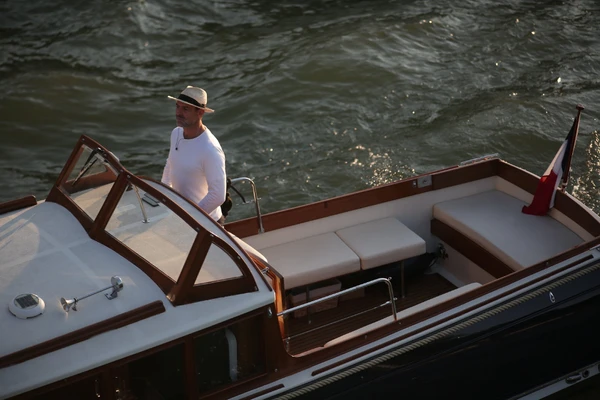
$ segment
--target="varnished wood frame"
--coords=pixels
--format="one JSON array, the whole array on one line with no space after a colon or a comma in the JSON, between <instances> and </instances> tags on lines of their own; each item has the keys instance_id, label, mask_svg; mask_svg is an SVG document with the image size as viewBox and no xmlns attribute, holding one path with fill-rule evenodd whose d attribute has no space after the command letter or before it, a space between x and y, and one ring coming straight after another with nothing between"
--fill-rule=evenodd
<instances>
[{"instance_id":1,"label":"varnished wood frame","mask_svg":"<svg viewBox=\"0 0 600 400\"><path fill-rule=\"evenodd\" d=\"M380 187L368 189L352 194L265 215L263 220L265 228L268 231L397 199L497 175L533 194L539 178L508 163L496 159L475 163L467 166L453 167L430 174L432 179L432 185L418 189L416 177ZM273 381L326 361L379 339L383 338L400 329L398 325L392 324L380 328L366 336L357 337L322 350L305 357L292 357L283 350L283 343L273 347L270 361L277 366L278 372L257 380L247 387L241 387L226 393L233 395L264 386ZM543 262L495 280L463 295L414 314L402 320L402 329L415 324L434 316L538 272L600 244L600 238L596 238ZM589 216L593 215L567 195L559 192L556 197L555 208L563 213L596 237L600 231L600 223ZM256 234L258 225L255 218L245 219L225 225L228 229L240 237ZM338 365L349 362L373 351L372 349L327 366L313 372L315 376L325 373ZM506 296L529 285L552 276L555 272L545 274L534 281L512 289L501 296ZM590 256L561 268L559 272L589 260ZM389 345L405 337L378 344L377 349ZM280 335L278 328L275 335L270 330L274 344ZM500 297L496 297L476 306L481 308ZM418 329L419 333L438 324L430 324ZM457 315L453 314L445 318L443 322Z\"/></svg>"},{"instance_id":2,"label":"varnished wood frame","mask_svg":"<svg viewBox=\"0 0 600 400\"><path fill-rule=\"evenodd\" d=\"M501 260L480 245L452 227L436 219L432 219L430 225L431 233L449 245L495 278L501 278L515 271Z\"/></svg>"},{"instance_id":3,"label":"varnished wood frame","mask_svg":"<svg viewBox=\"0 0 600 400\"><path fill-rule=\"evenodd\" d=\"M30 195L21 198L1 203L0 204L0 214L2 214L33 206L37 204L37 201L34 195Z\"/></svg>"},{"instance_id":4,"label":"varnished wood frame","mask_svg":"<svg viewBox=\"0 0 600 400\"><path fill-rule=\"evenodd\" d=\"M588 209L584 208L575 200L564 192L557 190L555 198L555 203L554 208L562 213L595 237L600 236L600 222L595 219ZM534 195L540 178L533 174L506 162L498 160L497 172L498 176L510 182Z\"/></svg>"},{"instance_id":5,"label":"varnished wood frame","mask_svg":"<svg viewBox=\"0 0 600 400\"><path fill-rule=\"evenodd\" d=\"M424 175L338 197L263 215L263 224L265 232L310 221L434 190L442 189L494 176L498 176L533 194L540 178L500 159L491 159L464 166L457 166L425 175L431 175L432 185L418 189L418 179ZM360 336L321 350L305 357L293 357L286 360L286 367L279 371L282 376L286 376L326 361L371 342L384 338L394 332L420 322L531 275L572 257L600 244L600 223L596 221L591 212L582 207L569 196L562 192L558 192L555 201L555 208L581 226L596 238L538 264L519 271L508 270L501 265L495 273L499 278L481 287L450 300L414 314L402 320L402 327L395 324L384 326L364 336ZM241 238L256 234L258 225L254 217L227 224L226 228ZM313 375L318 375L358 357L365 356L366 352L314 372ZM562 271L589 260L591 256L561 268ZM504 294L508 295L525 286L525 284ZM548 273L539 278L535 282L548 277L554 273ZM485 306L489 301L478 306Z\"/></svg>"},{"instance_id":6,"label":"varnished wood frame","mask_svg":"<svg viewBox=\"0 0 600 400\"><path fill-rule=\"evenodd\" d=\"M235 260L242 261L239 254L243 254L253 267L260 273L260 268L256 263L254 258L250 256L247 252L232 239L232 242L235 243L236 249L238 253L235 252L231 246L227 244L218 237L214 236L214 242L218 245L220 243L224 243L220 248L227 253ZM152 182L172 192L184 200L186 198L175 190L161 182L150 177L140 176L139 179ZM230 233L222 226L218 223L214 223L213 228L222 232L226 236L230 236ZM207 214L195 203L188 201L188 203L201 213L205 215L208 219L212 221L212 218ZM265 277L261 274L258 274L270 292L272 290ZM247 269L245 264L239 264L235 263L242 266L242 272ZM150 186L151 189L154 189Z\"/></svg>"},{"instance_id":7,"label":"varnished wood frame","mask_svg":"<svg viewBox=\"0 0 600 400\"><path fill-rule=\"evenodd\" d=\"M320 201L313 203L270 213L263 215L263 225L266 232L339 214L375 205L436 190L493 176L495 175L498 160L494 159L466 166L455 166L432 173L424 174L395 182ZM226 229L241 238L258 234L256 218L248 218L226 224ZM430 175L432 182L430 186L419 187L419 179Z\"/></svg>"},{"instance_id":8,"label":"varnished wood frame","mask_svg":"<svg viewBox=\"0 0 600 400\"><path fill-rule=\"evenodd\" d=\"M277 371L280 361L286 354L280 346L268 346L267 343L274 343L281 340L275 316L269 312L270 306L265 306L260 308L207 328L124 358L94 369L16 396L14 400L26 400L43 394L94 375L103 376L102 382L104 393L108 394L109 399L113 398L114 388L112 380L113 370L150 355L178 345L183 345L184 380L186 387L187 399L207 399L214 400L232 397L247 390L247 386L260 386L272 379L273 374L277 375ZM262 354L265 365L265 371L249 377L233 384L199 395L195 375L195 367L193 342L194 338L225 328L232 326L238 323L252 318L259 318L262 323L262 334L265 340ZM270 388L269 392L277 389Z\"/></svg>"},{"instance_id":9,"label":"varnished wood frame","mask_svg":"<svg viewBox=\"0 0 600 400\"><path fill-rule=\"evenodd\" d=\"M11 397L10 400L26 400L35 398L40 396L57 389L68 386L90 377L96 376L101 379L101 386L103 395L109 394L108 398L110 399L110 393L114 393L112 389L113 387L112 379L108 371L101 369L96 369L84 372L77 375L71 376L51 384L37 388L33 390Z\"/></svg>"},{"instance_id":10,"label":"varnished wood frame","mask_svg":"<svg viewBox=\"0 0 600 400\"><path fill-rule=\"evenodd\" d=\"M108 319L44 342L4 356L0 358L0 368L23 362L28 360L74 344L88 339L99 334L131 324L161 313L165 311L165 307L161 301L158 300Z\"/></svg>"},{"instance_id":11,"label":"varnished wood frame","mask_svg":"<svg viewBox=\"0 0 600 400\"><path fill-rule=\"evenodd\" d=\"M266 275L271 279L275 293L275 315L276 315L283 311L287 306L285 291L284 277L269 264L265 261L256 257L252 257L254 263L260 268L261 272L266 271ZM284 320L285 316L278 317L278 318L281 335L282 338L287 336L286 329L286 325Z\"/></svg>"},{"instance_id":12,"label":"varnished wood frame","mask_svg":"<svg viewBox=\"0 0 600 400\"><path fill-rule=\"evenodd\" d=\"M339 214L431 191L438 190L494 176L498 176L534 195L539 177L502 160L498 159L490 159L463 166L456 166L383 185L297 207L270 213L263 215L263 225L266 232ZM600 223L593 218L591 214L565 193L558 191L555 200L555 208L567 216L594 236L600 236ZM248 218L226 224L227 230L242 238L258 234L256 218ZM432 185L419 188L418 183L419 179L426 176L431 176Z\"/></svg>"},{"instance_id":13,"label":"varnished wood frame","mask_svg":"<svg viewBox=\"0 0 600 400\"><path fill-rule=\"evenodd\" d=\"M431 308L420 311L402 320L403 329L452 309L500 288L532 275L550 266L543 263L535 265L531 270L525 269L491 282ZM485 307L493 302L510 295L524 288L535 284L554 275L590 260L594 257L590 255L571 263L554 272L543 275L529 282L516 287L507 292L489 299L482 303L473 306L465 310L447 316L441 320L424 326L410 333L380 344L368 350L331 364L312 372L313 377L322 374L334 368L393 344L432 328L456 317L461 314L465 314L478 308ZM377 331L369 334L373 336L367 343L380 339L398 330L398 326L388 325ZM566 253L556 257L558 261L553 261L552 265L564 260Z\"/></svg>"},{"instance_id":14,"label":"varnished wood frame","mask_svg":"<svg viewBox=\"0 0 600 400\"><path fill-rule=\"evenodd\" d=\"M206 300L212 298L221 297L250 292L259 290L255 284L250 272L242 261L240 256L220 238L201 230L198 234L190 252L188 259L185 264L177 282L167 297L171 300L172 304L177 305ZM237 277L199 284L195 284L196 278L201 270L203 263L211 245L216 245L222 250L233 260L240 270L242 277Z\"/></svg>"},{"instance_id":15,"label":"varnished wood frame","mask_svg":"<svg viewBox=\"0 0 600 400\"><path fill-rule=\"evenodd\" d=\"M142 179L127 171L109 151L92 139L83 135L77 143L51 191L47 200L60 204L73 214L92 238L110 248L135 265L159 286L175 306L188 303L249 292L258 290L253 276L245 262L229 245L219 238L211 234L187 212L144 180L148 179L159 184L182 198L206 216L208 220L213 221L203 210L172 189L149 178ZM138 187L157 198L158 198L197 233L194 243L182 270L186 274L174 281L151 263L108 233L106 227L124 192L130 184ZM84 145L89 148L101 150L105 158L118 175L94 221L72 200L64 186L83 150ZM241 272L241 277L194 286L195 277L191 277L190 272L196 271L197 275L211 243L217 245L229 255ZM197 237L201 234L212 239L201 246ZM213 229L224 230L219 224L215 223ZM257 268L248 256L249 263ZM267 287L266 279L260 275Z\"/></svg>"}]
</instances>

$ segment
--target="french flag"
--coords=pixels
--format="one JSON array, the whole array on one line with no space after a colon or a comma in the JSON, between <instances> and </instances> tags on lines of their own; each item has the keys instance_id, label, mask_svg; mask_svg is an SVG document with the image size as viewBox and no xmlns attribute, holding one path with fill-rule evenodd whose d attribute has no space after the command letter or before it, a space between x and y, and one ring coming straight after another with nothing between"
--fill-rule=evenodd
<instances>
[{"instance_id":1,"label":"french flag","mask_svg":"<svg viewBox=\"0 0 600 400\"><path fill-rule=\"evenodd\" d=\"M585 107L577 105L578 112L570 131L550 165L541 178L539 182L531 204L522 208L522 213L533 215L546 215L550 209L554 206L556 191L559 186L564 189L568 183L571 161L578 133L581 112Z\"/></svg>"}]
</instances>

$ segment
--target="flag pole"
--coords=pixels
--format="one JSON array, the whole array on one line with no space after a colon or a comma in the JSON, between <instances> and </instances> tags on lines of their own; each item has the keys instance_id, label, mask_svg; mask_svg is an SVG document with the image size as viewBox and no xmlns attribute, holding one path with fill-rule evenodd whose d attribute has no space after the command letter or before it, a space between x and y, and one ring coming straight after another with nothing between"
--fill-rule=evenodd
<instances>
[{"instance_id":1,"label":"flag pole","mask_svg":"<svg viewBox=\"0 0 600 400\"><path fill-rule=\"evenodd\" d=\"M585 109L580 103L576 107L577 111L578 109L577 115L574 121L571 129L573 133L570 146L569 146L566 163L566 167L564 168L559 187L560 191L564 191L568 183L569 178L570 174L570 170L571 162L575 146L576 140L577 142L581 111Z\"/></svg>"}]
</instances>

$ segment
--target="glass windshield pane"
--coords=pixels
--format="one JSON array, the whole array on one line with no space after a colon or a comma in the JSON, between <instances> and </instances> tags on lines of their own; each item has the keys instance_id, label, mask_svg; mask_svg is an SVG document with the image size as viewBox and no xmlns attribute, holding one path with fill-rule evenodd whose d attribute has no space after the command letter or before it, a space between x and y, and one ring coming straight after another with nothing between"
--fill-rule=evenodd
<instances>
[{"instance_id":1,"label":"glass windshield pane","mask_svg":"<svg viewBox=\"0 0 600 400\"><path fill-rule=\"evenodd\" d=\"M132 184L124 193L106 227L106 231L162 271L174 281L177 280L196 236L196 232L182 219L159 200L148 195L141 189Z\"/></svg>"},{"instance_id":2,"label":"glass windshield pane","mask_svg":"<svg viewBox=\"0 0 600 400\"><path fill-rule=\"evenodd\" d=\"M235 263L233 259L218 246L213 243L210 247L207 255L196 279L195 285L243 276L239 268Z\"/></svg>"},{"instance_id":3,"label":"glass windshield pane","mask_svg":"<svg viewBox=\"0 0 600 400\"><path fill-rule=\"evenodd\" d=\"M110 165L104 157L101 151L91 149L90 147L83 145L79 153L72 171L67 180L62 186L63 189L71 198L90 218L95 219L106 198L118 176L118 172Z\"/></svg>"}]
</instances>

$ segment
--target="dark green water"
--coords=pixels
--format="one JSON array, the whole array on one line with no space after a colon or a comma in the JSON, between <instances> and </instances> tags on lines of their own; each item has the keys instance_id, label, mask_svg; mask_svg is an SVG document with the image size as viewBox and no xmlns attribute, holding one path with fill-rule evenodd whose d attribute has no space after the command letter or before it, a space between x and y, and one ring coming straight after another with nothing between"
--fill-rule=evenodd
<instances>
[{"instance_id":1,"label":"dark green water","mask_svg":"<svg viewBox=\"0 0 600 400\"><path fill-rule=\"evenodd\" d=\"M79 135L86 133L112 150L132 172L159 178L167 153L169 134L174 125L174 103L165 96L178 94L188 83L208 90L209 106L218 111L204 119L226 151L228 175L252 177L258 185L262 211L267 212L315 201L455 164L484 154L497 153L508 161L541 175L570 129L577 103L585 105L569 190L584 203L600 213L600 138L598 132L600 95L600 4L597 0L565 1L485 1L413 0L230 1L4 0L0 4L0 202L30 194L44 199ZM232 219L252 215L253 208L236 205Z\"/></svg>"}]
</instances>

